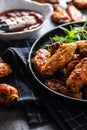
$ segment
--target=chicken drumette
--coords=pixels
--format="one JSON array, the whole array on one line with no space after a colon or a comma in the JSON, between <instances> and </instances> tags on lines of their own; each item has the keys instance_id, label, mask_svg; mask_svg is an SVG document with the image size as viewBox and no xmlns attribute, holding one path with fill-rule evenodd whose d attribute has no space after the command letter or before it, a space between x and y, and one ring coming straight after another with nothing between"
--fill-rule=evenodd
<instances>
[{"instance_id":1,"label":"chicken drumette","mask_svg":"<svg viewBox=\"0 0 87 130\"><path fill-rule=\"evenodd\" d=\"M51 16L51 18L54 22L61 23L67 23L71 21L71 19L67 12L63 9L57 4L53 4L53 8L54 10Z\"/></svg>"},{"instance_id":2,"label":"chicken drumette","mask_svg":"<svg viewBox=\"0 0 87 130\"><path fill-rule=\"evenodd\" d=\"M14 87L10 85L3 83L4 84L0 84L0 103L5 105L6 106L7 106L13 103L19 99L18 92L18 90Z\"/></svg>"},{"instance_id":3,"label":"chicken drumette","mask_svg":"<svg viewBox=\"0 0 87 130\"><path fill-rule=\"evenodd\" d=\"M72 20L73 21L82 21L83 17L82 12L75 7L74 5L70 4L68 4L67 9L66 9L68 13Z\"/></svg>"},{"instance_id":4,"label":"chicken drumette","mask_svg":"<svg viewBox=\"0 0 87 130\"><path fill-rule=\"evenodd\" d=\"M37 70L41 73L42 68L50 57L51 55L51 54L48 50L44 49L40 49L36 51L36 54L33 60L34 61L34 65Z\"/></svg>"}]
</instances>

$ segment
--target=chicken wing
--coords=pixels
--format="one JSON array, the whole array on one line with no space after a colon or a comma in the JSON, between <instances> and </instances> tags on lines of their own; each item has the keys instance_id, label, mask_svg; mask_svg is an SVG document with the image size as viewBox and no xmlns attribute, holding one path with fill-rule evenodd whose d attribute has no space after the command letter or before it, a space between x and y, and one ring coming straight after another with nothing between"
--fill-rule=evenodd
<instances>
[{"instance_id":1,"label":"chicken wing","mask_svg":"<svg viewBox=\"0 0 87 130\"><path fill-rule=\"evenodd\" d=\"M34 61L34 65L36 69L37 69L40 73L43 66L47 61L51 55L49 51L45 49L38 49L40 50L36 51L36 54L33 60Z\"/></svg>"},{"instance_id":2,"label":"chicken wing","mask_svg":"<svg viewBox=\"0 0 87 130\"><path fill-rule=\"evenodd\" d=\"M58 51L51 56L47 61L45 65L42 67L41 74L44 75L44 74L51 75L56 71L64 67L68 61L69 62L71 60L75 52L77 45L75 43L72 43L68 44L64 44L59 47Z\"/></svg>"},{"instance_id":3,"label":"chicken wing","mask_svg":"<svg viewBox=\"0 0 87 130\"><path fill-rule=\"evenodd\" d=\"M51 16L52 21L59 23L67 23L71 21L71 19L67 12L63 9L57 4L53 4L53 8L54 10Z\"/></svg>"},{"instance_id":4,"label":"chicken wing","mask_svg":"<svg viewBox=\"0 0 87 130\"><path fill-rule=\"evenodd\" d=\"M71 73L66 82L67 85L69 86L70 90L72 93L76 93L80 92L80 91L83 86L83 85L87 85L87 58L82 58L84 59L81 59L79 63L75 66L75 68Z\"/></svg>"},{"instance_id":5,"label":"chicken wing","mask_svg":"<svg viewBox=\"0 0 87 130\"><path fill-rule=\"evenodd\" d=\"M49 79L45 81L45 84L51 89L62 94L72 97L77 98L81 98L82 97L82 93L81 92L75 93L71 93L68 88L68 86L67 86L65 81L57 79Z\"/></svg>"},{"instance_id":6,"label":"chicken wing","mask_svg":"<svg viewBox=\"0 0 87 130\"><path fill-rule=\"evenodd\" d=\"M4 83L2 84L0 84L0 103L5 104L3 105L7 106L14 102L15 101L17 101L19 97L18 94L18 90L12 86Z\"/></svg>"},{"instance_id":7,"label":"chicken wing","mask_svg":"<svg viewBox=\"0 0 87 130\"><path fill-rule=\"evenodd\" d=\"M70 4L68 4L67 9L66 8L68 15L69 13L70 18L71 16L72 21L82 21L83 17L83 16L80 10L77 9L74 5Z\"/></svg>"}]
</instances>

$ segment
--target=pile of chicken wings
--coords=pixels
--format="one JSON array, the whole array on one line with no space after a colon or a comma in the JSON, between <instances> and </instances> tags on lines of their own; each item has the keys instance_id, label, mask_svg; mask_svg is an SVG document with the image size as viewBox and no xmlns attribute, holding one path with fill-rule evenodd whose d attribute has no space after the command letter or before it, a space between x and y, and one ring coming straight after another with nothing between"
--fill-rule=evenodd
<instances>
[{"instance_id":1,"label":"pile of chicken wings","mask_svg":"<svg viewBox=\"0 0 87 130\"><path fill-rule=\"evenodd\" d=\"M83 17L82 9L86 9L87 7L87 0L68 0L70 1L66 0L66 6L67 7L63 7L60 5L63 5L65 1L65 0L64 1L62 0L35 0L35 1L43 3L49 3L51 4L53 8L53 13L52 11L51 17L52 21L59 24L72 22L73 21L80 21L84 20L84 15Z\"/></svg>"},{"instance_id":2,"label":"pile of chicken wings","mask_svg":"<svg viewBox=\"0 0 87 130\"><path fill-rule=\"evenodd\" d=\"M44 82L49 88L53 90L68 96L80 99L87 99L87 41L85 40L80 40L82 41L78 41L71 43L64 43L58 42L52 43L49 50L41 48L37 50L35 55L33 59L34 66L35 68L39 73L45 81Z\"/></svg>"},{"instance_id":3,"label":"pile of chicken wings","mask_svg":"<svg viewBox=\"0 0 87 130\"><path fill-rule=\"evenodd\" d=\"M6 106L8 106L12 104L16 101L18 100L19 96L18 95L18 91L15 87L8 84L4 82L4 78L5 78L11 74L12 73L12 69L11 65L7 63L0 57L0 80L2 80L2 82L0 84L0 104L2 104Z\"/></svg>"}]
</instances>

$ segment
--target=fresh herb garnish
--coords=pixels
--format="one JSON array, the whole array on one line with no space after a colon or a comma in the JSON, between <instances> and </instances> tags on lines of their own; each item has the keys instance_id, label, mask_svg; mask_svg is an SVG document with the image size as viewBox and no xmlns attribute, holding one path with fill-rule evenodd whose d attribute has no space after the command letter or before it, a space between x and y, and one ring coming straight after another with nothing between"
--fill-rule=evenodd
<instances>
[{"instance_id":1,"label":"fresh herb garnish","mask_svg":"<svg viewBox=\"0 0 87 130\"><path fill-rule=\"evenodd\" d=\"M60 36L54 35L56 36L52 37L52 40L55 42L59 41L65 43L69 43L81 40L87 40L87 19L84 23L84 25L82 26L76 24L74 27L71 26L69 31L67 28L62 27L60 28L64 31L65 35L66 36Z\"/></svg>"}]
</instances>

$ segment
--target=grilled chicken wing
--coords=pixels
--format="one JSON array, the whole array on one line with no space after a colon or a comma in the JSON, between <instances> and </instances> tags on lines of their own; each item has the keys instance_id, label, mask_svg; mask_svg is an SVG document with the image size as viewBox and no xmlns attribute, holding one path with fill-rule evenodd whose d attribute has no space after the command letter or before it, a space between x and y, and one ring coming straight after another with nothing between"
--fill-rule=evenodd
<instances>
[{"instance_id":1,"label":"grilled chicken wing","mask_svg":"<svg viewBox=\"0 0 87 130\"><path fill-rule=\"evenodd\" d=\"M47 61L42 68L41 73L42 75L46 74L51 75L56 71L64 67L66 63L68 63L72 58L75 52L77 45L74 43L70 43L72 44L65 44L61 45L57 52L50 57Z\"/></svg>"},{"instance_id":2,"label":"grilled chicken wing","mask_svg":"<svg viewBox=\"0 0 87 130\"><path fill-rule=\"evenodd\" d=\"M70 4L68 4L67 9L66 8L68 15L69 13L70 18L71 16L72 21L82 21L83 17L83 16L80 10L77 9L74 5Z\"/></svg>"},{"instance_id":3,"label":"grilled chicken wing","mask_svg":"<svg viewBox=\"0 0 87 130\"><path fill-rule=\"evenodd\" d=\"M79 63L75 66L75 68L71 73L66 82L67 85L69 86L70 90L72 93L76 93L80 92L80 91L83 86L83 85L87 85L87 58L82 58L84 59L81 59Z\"/></svg>"},{"instance_id":4,"label":"grilled chicken wing","mask_svg":"<svg viewBox=\"0 0 87 130\"><path fill-rule=\"evenodd\" d=\"M87 57L87 41L81 40L83 41L78 41L76 42L77 46L77 52L82 56L83 56Z\"/></svg>"},{"instance_id":5,"label":"grilled chicken wing","mask_svg":"<svg viewBox=\"0 0 87 130\"><path fill-rule=\"evenodd\" d=\"M34 58L34 65L36 69L37 69L40 73L43 66L47 61L50 57L51 55L49 51L45 49L38 49L40 50L36 51L36 54Z\"/></svg>"},{"instance_id":6,"label":"grilled chicken wing","mask_svg":"<svg viewBox=\"0 0 87 130\"><path fill-rule=\"evenodd\" d=\"M79 8L86 8L87 6L87 0L73 0L73 3Z\"/></svg>"},{"instance_id":7,"label":"grilled chicken wing","mask_svg":"<svg viewBox=\"0 0 87 130\"><path fill-rule=\"evenodd\" d=\"M15 101L17 101L19 97L18 94L18 90L12 86L4 83L2 84L0 84L0 103L1 103L7 106L14 102Z\"/></svg>"},{"instance_id":8,"label":"grilled chicken wing","mask_svg":"<svg viewBox=\"0 0 87 130\"><path fill-rule=\"evenodd\" d=\"M75 93L71 93L68 88L68 86L67 86L65 81L57 79L49 79L45 81L45 84L51 89L62 94L72 97L77 98L81 98L82 97L82 93L81 92Z\"/></svg>"},{"instance_id":9,"label":"grilled chicken wing","mask_svg":"<svg viewBox=\"0 0 87 130\"><path fill-rule=\"evenodd\" d=\"M7 63L5 63L1 62L0 65L0 78L8 75L12 72L11 66Z\"/></svg>"},{"instance_id":10,"label":"grilled chicken wing","mask_svg":"<svg viewBox=\"0 0 87 130\"><path fill-rule=\"evenodd\" d=\"M71 19L67 12L63 9L57 4L53 4L53 8L54 10L51 16L51 18L54 22L61 23L67 23L71 21Z\"/></svg>"}]
</instances>

